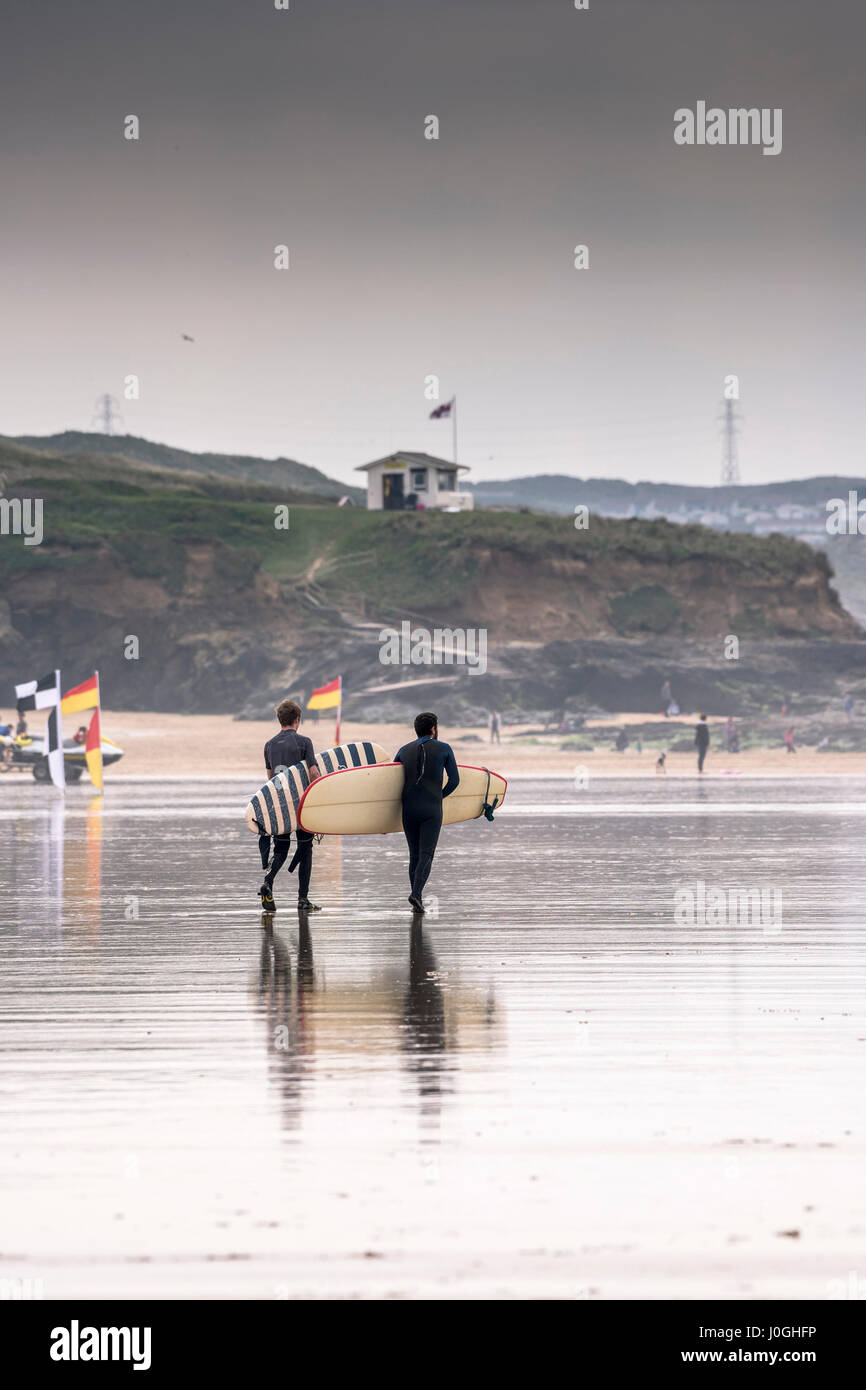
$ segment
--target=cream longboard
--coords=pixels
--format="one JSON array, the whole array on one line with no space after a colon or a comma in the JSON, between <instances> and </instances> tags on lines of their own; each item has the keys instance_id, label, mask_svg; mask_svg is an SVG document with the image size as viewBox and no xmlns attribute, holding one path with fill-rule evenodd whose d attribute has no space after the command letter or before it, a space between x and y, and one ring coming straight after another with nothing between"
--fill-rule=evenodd
<instances>
[{"instance_id":1,"label":"cream longboard","mask_svg":"<svg viewBox=\"0 0 866 1390\"><path fill-rule=\"evenodd\" d=\"M297 810L302 797L310 782L307 764L302 762L292 766L264 784L252 797L246 808L245 817L249 830L257 834L279 835L294 832L297 828ZM356 741L317 753L316 758L317 765L324 776L335 774L341 769L362 768L369 764L388 764L388 754L382 747L369 741Z\"/></svg>"},{"instance_id":2,"label":"cream longboard","mask_svg":"<svg viewBox=\"0 0 866 1390\"><path fill-rule=\"evenodd\" d=\"M401 802L404 783L404 769L402 763L386 763L338 772L318 779L305 789L298 808L298 820L301 828L317 834L339 834L346 835L395 833L402 829ZM460 783L457 789L443 801L443 826L481 817L486 805L493 808L502 806L507 784L503 777L486 769L459 765Z\"/></svg>"}]
</instances>

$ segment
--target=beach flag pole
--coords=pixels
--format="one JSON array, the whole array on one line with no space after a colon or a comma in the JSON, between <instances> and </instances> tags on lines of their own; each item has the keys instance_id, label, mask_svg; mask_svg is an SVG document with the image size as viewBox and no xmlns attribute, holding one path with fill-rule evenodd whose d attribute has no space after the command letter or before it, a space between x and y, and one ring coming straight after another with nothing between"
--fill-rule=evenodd
<instances>
[{"instance_id":1,"label":"beach flag pole","mask_svg":"<svg viewBox=\"0 0 866 1390\"><path fill-rule=\"evenodd\" d=\"M60 791L65 791L65 768L62 733L62 714L61 673L58 668L55 672L55 700L48 713L46 742L48 765L52 782Z\"/></svg>"},{"instance_id":2,"label":"beach flag pole","mask_svg":"<svg viewBox=\"0 0 866 1390\"><path fill-rule=\"evenodd\" d=\"M61 676L59 668L35 680L15 685L15 692L18 712L47 709L48 713L44 748L51 780L58 789L65 790L65 769L62 738L62 722L63 704L61 692Z\"/></svg>"},{"instance_id":3,"label":"beach flag pole","mask_svg":"<svg viewBox=\"0 0 866 1390\"><path fill-rule=\"evenodd\" d=\"M103 765L101 745L100 706L101 701L98 670L93 675L79 686L73 688L63 696L61 704L62 712L68 714L93 710L85 743L85 760L92 784L101 792L103 788Z\"/></svg>"},{"instance_id":4,"label":"beach flag pole","mask_svg":"<svg viewBox=\"0 0 866 1390\"><path fill-rule=\"evenodd\" d=\"M338 677L338 689L340 702L337 707L335 741L335 746L339 746L340 742L341 726L342 700L342 676Z\"/></svg>"},{"instance_id":5,"label":"beach flag pole","mask_svg":"<svg viewBox=\"0 0 866 1390\"><path fill-rule=\"evenodd\" d=\"M99 791L103 791L103 764L101 744L101 735L100 712L101 706L98 670L95 674L96 690L96 705L90 721L85 748L85 758L92 785Z\"/></svg>"},{"instance_id":6,"label":"beach flag pole","mask_svg":"<svg viewBox=\"0 0 866 1390\"><path fill-rule=\"evenodd\" d=\"M313 690L307 702L306 709L314 711L332 709L336 709L336 743L339 744L340 739L342 692L342 677L339 676L326 685Z\"/></svg>"}]
</instances>

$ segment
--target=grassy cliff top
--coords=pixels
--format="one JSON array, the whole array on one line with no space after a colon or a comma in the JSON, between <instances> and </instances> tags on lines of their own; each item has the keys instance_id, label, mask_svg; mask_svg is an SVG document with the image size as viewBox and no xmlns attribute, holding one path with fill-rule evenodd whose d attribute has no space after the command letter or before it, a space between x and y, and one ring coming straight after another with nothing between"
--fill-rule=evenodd
<instances>
[{"instance_id":1,"label":"grassy cliff top","mask_svg":"<svg viewBox=\"0 0 866 1390\"><path fill-rule=\"evenodd\" d=\"M486 624L503 635L551 640L557 637L664 634L680 636L744 630L763 635L856 636L859 631L833 595L828 559L801 542L779 535L762 537L658 520L620 520L591 515L587 529L576 529L573 517L484 510L464 514L370 512L292 487L168 469L107 454L54 456L0 439L0 477L6 497L41 497L44 509L44 542L26 547L17 536L0 537L0 578L7 586L41 574L65 575L65 593L74 598L77 572L88 566L91 583L122 571L157 582L177 597L193 589L207 551L215 568L215 598L221 582L235 591L264 580L288 594L302 589L318 605L372 621L404 612L441 622ZM274 525L278 507L289 508L289 528ZM26 587L15 596L27 604Z\"/></svg>"}]
</instances>

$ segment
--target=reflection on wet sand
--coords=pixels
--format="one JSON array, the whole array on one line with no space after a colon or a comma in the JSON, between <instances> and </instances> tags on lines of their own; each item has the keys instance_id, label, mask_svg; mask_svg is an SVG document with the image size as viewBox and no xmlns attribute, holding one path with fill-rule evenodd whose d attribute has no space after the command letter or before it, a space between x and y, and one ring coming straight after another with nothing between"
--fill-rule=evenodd
<instances>
[{"instance_id":1,"label":"reflection on wet sand","mask_svg":"<svg viewBox=\"0 0 866 1390\"><path fill-rule=\"evenodd\" d=\"M409 1071L417 1081L420 1103L420 1117L427 1130L434 1128L439 1119L443 1087L446 1082L445 1057L448 1044L444 996L431 943L424 933L421 919L414 916L410 931L410 951L408 979L403 1002L403 1028L402 1045Z\"/></svg>"},{"instance_id":2,"label":"reflection on wet sand","mask_svg":"<svg viewBox=\"0 0 866 1390\"><path fill-rule=\"evenodd\" d=\"M312 1081L315 1072L310 1065L315 1058L351 1053L387 1054L397 1050L403 1055L406 1070L416 1083L421 1124L429 1132L434 1131L460 1050L495 1047L503 1038L492 986L485 995L463 986L445 990L430 935L420 917L413 917L408 935L408 961L404 971L388 966L353 984L344 980L328 986L324 969L317 976L310 916L299 911L295 971L290 944L276 927L274 917L263 913L258 973L254 991L266 1038L270 1078L279 1091L284 1128L295 1131L301 1123L305 1081Z\"/></svg>"},{"instance_id":3,"label":"reflection on wet sand","mask_svg":"<svg viewBox=\"0 0 866 1390\"><path fill-rule=\"evenodd\" d=\"M280 1093L283 1124L286 1129L295 1129L301 1121L301 1082L304 1059L314 1053L314 1039L307 1001L315 989L313 951L308 914L298 913L297 983L294 989L291 952L283 938L274 928L272 916L263 913L257 995L265 1027L270 1078Z\"/></svg>"},{"instance_id":4,"label":"reflection on wet sand","mask_svg":"<svg viewBox=\"0 0 866 1390\"><path fill-rule=\"evenodd\" d=\"M64 931L83 929L98 935L103 904L101 870L102 861L103 797L97 794L89 798L82 814L69 815L64 797L47 788L44 794L51 798L47 809L40 808L38 824L43 828L34 848L32 829L26 818L3 828L3 872L12 894L7 919L15 918L23 929L59 935Z\"/></svg>"},{"instance_id":5,"label":"reflection on wet sand","mask_svg":"<svg viewBox=\"0 0 866 1390\"><path fill-rule=\"evenodd\" d=\"M4 1219L0 1278L43 1279L46 1298L75 1297L390 1297L820 1297L858 1261L866 1215L862 1193L866 782L738 784L696 781L518 785L496 825L456 827L444 837L432 878L439 913L414 924L406 906L404 848L392 839L323 843L316 852L313 892L325 911L305 920L289 907L297 882L283 876L276 919L261 925L256 843L237 823L237 788L210 784L109 788L101 806L71 788L64 807L46 788L0 787L0 1201ZM770 923L699 916L697 900L714 889L778 894L783 910ZM696 912L678 916L684 893Z\"/></svg>"}]
</instances>

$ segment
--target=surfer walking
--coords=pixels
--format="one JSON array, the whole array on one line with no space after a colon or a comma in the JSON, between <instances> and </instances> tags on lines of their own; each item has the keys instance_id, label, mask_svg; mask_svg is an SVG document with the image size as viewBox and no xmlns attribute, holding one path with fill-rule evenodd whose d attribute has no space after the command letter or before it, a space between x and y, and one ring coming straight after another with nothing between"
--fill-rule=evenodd
<instances>
[{"instance_id":1,"label":"surfer walking","mask_svg":"<svg viewBox=\"0 0 866 1390\"><path fill-rule=\"evenodd\" d=\"M402 823L409 850L410 903L415 911L424 912L422 895L431 870L442 822L442 802L458 787L460 779L455 757L450 746L439 740L438 718L434 713L419 713L414 722L416 740L405 745L395 754L395 761L402 764L404 769L404 786L402 794Z\"/></svg>"},{"instance_id":2,"label":"surfer walking","mask_svg":"<svg viewBox=\"0 0 866 1390\"><path fill-rule=\"evenodd\" d=\"M320 775L312 742L308 737L299 734L298 727L301 717L300 705L286 698L277 707L275 712L281 730L264 745L264 758L267 775L270 781L280 772L300 762L307 763L310 780L316 780ZM258 840L264 877L259 893L263 911L270 914L277 910L272 891L275 877L287 859L291 843L291 832L273 837L262 833ZM289 868L289 873L298 868L298 910L308 912L320 911L319 907L310 901L309 892L312 864L313 834L297 828L297 847Z\"/></svg>"}]
</instances>

